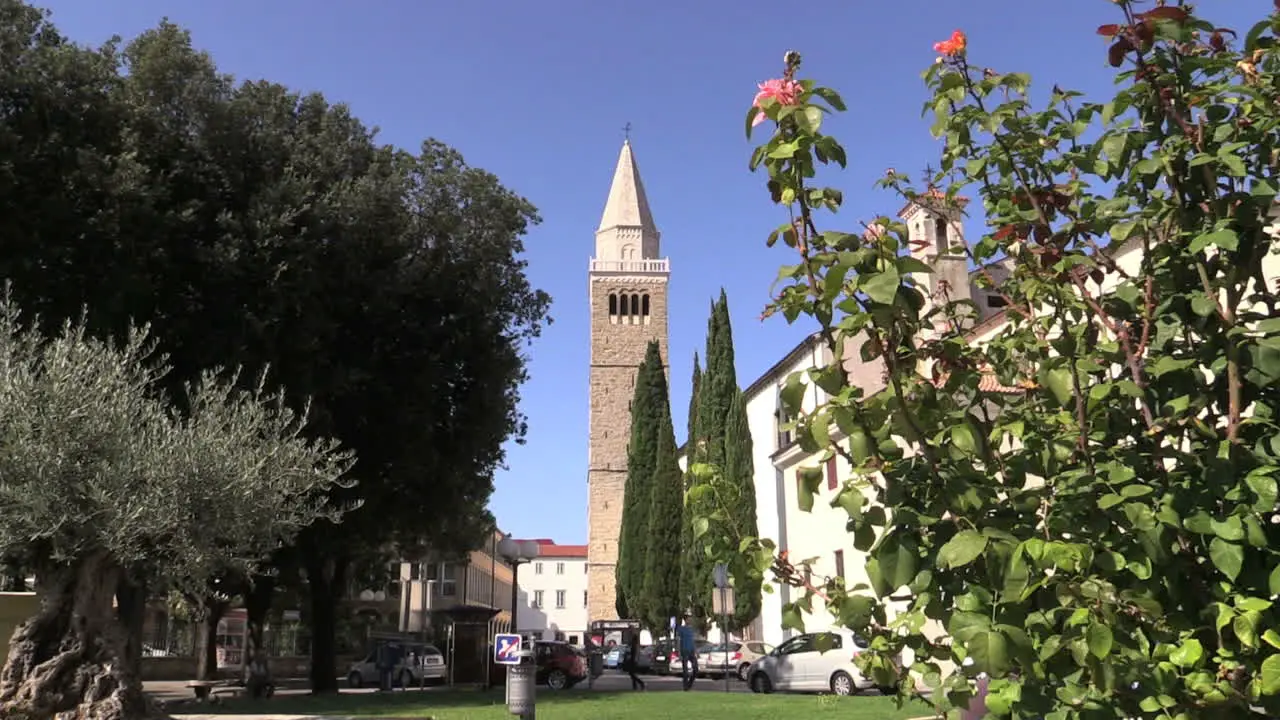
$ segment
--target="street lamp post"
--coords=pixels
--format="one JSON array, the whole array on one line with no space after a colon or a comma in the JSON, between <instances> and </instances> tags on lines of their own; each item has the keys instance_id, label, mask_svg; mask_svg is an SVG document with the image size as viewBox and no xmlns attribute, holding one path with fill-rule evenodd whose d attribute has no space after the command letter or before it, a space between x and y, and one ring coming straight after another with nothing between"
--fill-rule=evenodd
<instances>
[{"instance_id":1,"label":"street lamp post","mask_svg":"<svg viewBox=\"0 0 1280 720\"><path fill-rule=\"evenodd\" d=\"M498 553L512 566L511 609L512 633L518 632L518 570L520 565L530 562L538 556L539 550L538 544L533 540L518 541L508 536L504 538L498 545Z\"/></svg>"},{"instance_id":2,"label":"street lamp post","mask_svg":"<svg viewBox=\"0 0 1280 720\"><path fill-rule=\"evenodd\" d=\"M538 556L539 548L538 544L533 540L518 541L508 536L503 538L496 548L498 552L510 565L512 569L511 594L511 630L514 634L519 632L518 625L518 570L520 565L531 561ZM509 705L512 698L511 691L514 673L509 670L506 683L507 701ZM532 659L532 648L528 648L529 656ZM533 718L533 712L525 714L529 718Z\"/></svg>"},{"instance_id":3,"label":"street lamp post","mask_svg":"<svg viewBox=\"0 0 1280 720\"><path fill-rule=\"evenodd\" d=\"M724 661L725 691L730 692L729 669L729 638L727 629L728 617L731 612L729 594L730 590L728 566L724 563L717 563L713 569L713 585L717 589L721 615L721 629L722 645Z\"/></svg>"}]
</instances>

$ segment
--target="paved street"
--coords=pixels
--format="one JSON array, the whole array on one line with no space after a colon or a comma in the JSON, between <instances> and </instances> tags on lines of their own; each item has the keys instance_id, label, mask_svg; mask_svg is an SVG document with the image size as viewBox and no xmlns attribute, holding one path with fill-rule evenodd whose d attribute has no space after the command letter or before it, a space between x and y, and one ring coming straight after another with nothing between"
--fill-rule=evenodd
<instances>
[{"instance_id":1,"label":"paved street","mask_svg":"<svg viewBox=\"0 0 1280 720\"><path fill-rule=\"evenodd\" d=\"M145 690L160 700L167 701L193 698L193 691L186 686L186 681L154 681L144 683ZM625 690L630 688L630 682L625 673L607 670L604 675L595 681L594 690L609 691ZM680 691L680 680L679 676L657 675L642 675L649 691ZM309 693L305 680L284 680L276 695L301 695ZM694 683L693 690L701 692L725 692L725 683L723 679L700 678ZM729 680L730 692L750 692L745 684L736 680ZM343 687L341 693L346 694L365 694L378 692L371 689L354 689ZM567 692L590 692L585 682ZM544 687L539 687L539 693L556 692ZM435 688L428 688L425 692L434 692Z\"/></svg>"}]
</instances>

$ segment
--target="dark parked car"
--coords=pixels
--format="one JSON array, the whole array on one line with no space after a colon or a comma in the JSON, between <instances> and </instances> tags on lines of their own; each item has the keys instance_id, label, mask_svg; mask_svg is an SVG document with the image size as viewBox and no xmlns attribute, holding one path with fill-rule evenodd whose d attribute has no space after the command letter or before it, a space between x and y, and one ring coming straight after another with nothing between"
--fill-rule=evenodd
<instances>
[{"instance_id":1,"label":"dark parked car","mask_svg":"<svg viewBox=\"0 0 1280 720\"><path fill-rule=\"evenodd\" d=\"M535 644L535 660L537 664L536 683L558 690L570 688L587 678L588 670L586 652L581 649L563 642L540 641Z\"/></svg>"},{"instance_id":2,"label":"dark parked car","mask_svg":"<svg viewBox=\"0 0 1280 720\"><path fill-rule=\"evenodd\" d=\"M675 652L675 644L669 640L662 640L652 645L652 659L648 671L657 674L667 674L669 670L669 664L673 658L678 664L678 656Z\"/></svg>"},{"instance_id":3,"label":"dark parked car","mask_svg":"<svg viewBox=\"0 0 1280 720\"><path fill-rule=\"evenodd\" d=\"M534 654L536 666L536 683L557 690L570 688L586 679L588 672L587 656L584 650L560 641L539 641L534 642ZM504 683L507 666L493 663L490 678L492 684L497 685Z\"/></svg>"}]
</instances>

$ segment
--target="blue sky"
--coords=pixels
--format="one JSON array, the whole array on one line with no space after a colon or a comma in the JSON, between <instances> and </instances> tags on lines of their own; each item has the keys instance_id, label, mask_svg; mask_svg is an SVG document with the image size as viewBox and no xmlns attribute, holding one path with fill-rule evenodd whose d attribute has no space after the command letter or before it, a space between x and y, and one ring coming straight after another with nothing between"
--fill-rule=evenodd
<instances>
[{"instance_id":1,"label":"blue sky","mask_svg":"<svg viewBox=\"0 0 1280 720\"><path fill-rule=\"evenodd\" d=\"M847 147L852 167L835 180L845 193L848 226L901 206L871 185L890 166L915 176L940 150L919 110L926 94L919 74L934 58L931 45L961 27L969 34L971 61L1003 71L1029 71L1042 96L1055 81L1101 100L1111 87L1104 42L1093 30L1119 16L1107 0L911 0L895 2L722 0L393 1L197 0L40 0L66 35L96 45L116 33L128 39L165 17L191 30L197 46L212 53L222 70L247 79L265 78L346 103L368 124L381 127L383 141L413 148L425 137L440 138L537 205L544 220L527 238L530 278L553 296L555 323L532 349L531 379L522 395L530 426L526 445L510 448L509 469L498 476L492 506L501 527L520 536L552 537L563 543L586 542L588 328L586 267L626 122L672 270L670 335L672 396L678 438L683 435L693 352L703 347L709 301L724 286L730 297L740 383L750 383L811 328L758 317L786 250L764 248L763 237L784 218L768 201L761 176L748 174L743 119L758 82L778 75L784 50L797 48L806 58L802 74L840 90L851 110L827 124ZM1229 27L1261 17L1266 2L1249 12L1239 0L1205 0L1202 11Z\"/></svg>"}]
</instances>

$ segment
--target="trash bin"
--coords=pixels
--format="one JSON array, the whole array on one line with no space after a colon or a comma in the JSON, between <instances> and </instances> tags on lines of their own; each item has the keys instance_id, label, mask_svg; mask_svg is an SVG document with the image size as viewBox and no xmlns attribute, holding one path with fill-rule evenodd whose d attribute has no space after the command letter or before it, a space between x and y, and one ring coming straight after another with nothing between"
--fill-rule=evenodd
<instances>
[{"instance_id":1,"label":"trash bin","mask_svg":"<svg viewBox=\"0 0 1280 720\"><path fill-rule=\"evenodd\" d=\"M598 678L603 674L604 666L604 658L603 653L598 650L593 650L589 656L589 672L592 678Z\"/></svg>"}]
</instances>

